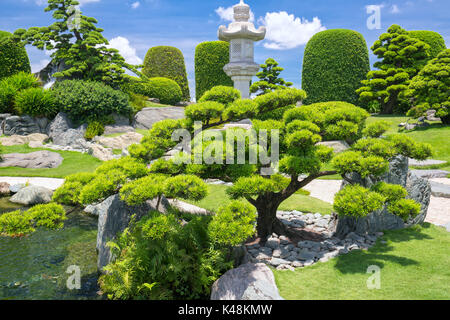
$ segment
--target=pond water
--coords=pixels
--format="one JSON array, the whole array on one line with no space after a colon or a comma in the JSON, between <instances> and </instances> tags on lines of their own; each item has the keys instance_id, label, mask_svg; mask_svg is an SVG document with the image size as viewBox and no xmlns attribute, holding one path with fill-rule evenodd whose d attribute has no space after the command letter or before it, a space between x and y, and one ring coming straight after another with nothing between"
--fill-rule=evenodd
<instances>
[{"instance_id":1,"label":"pond water","mask_svg":"<svg viewBox=\"0 0 450 320\"><path fill-rule=\"evenodd\" d=\"M0 237L0 299L33 300L68 300L99 299L98 293L99 289L97 282L98 278L96 263L97 259L96 250L97 218L89 216L78 210L68 214L64 229L58 230L49 230L39 229L34 233L26 237L18 238ZM69 266L79 266L81 273L81 290L69 290L66 284L68 279L73 273L67 273ZM0 203L0 215L6 212L25 208L10 203L7 198L1 198Z\"/></svg>"}]
</instances>

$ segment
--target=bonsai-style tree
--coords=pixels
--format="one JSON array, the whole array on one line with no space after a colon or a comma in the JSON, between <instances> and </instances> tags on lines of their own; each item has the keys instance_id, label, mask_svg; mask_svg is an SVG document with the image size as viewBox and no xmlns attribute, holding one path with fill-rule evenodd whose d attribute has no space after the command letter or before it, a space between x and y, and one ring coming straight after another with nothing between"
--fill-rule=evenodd
<instances>
[{"instance_id":1,"label":"bonsai-style tree","mask_svg":"<svg viewBox=\"0 0 450 320\"><path fill-rule=\"evenodd\" d=\"M279 67L279 64L272 58L268 58L265 62L265 64L260 65L262 71L261 71L255 75L260 79L251 85L250 90L251 93L258 93L257 96L262 95L278 89L284 89L292 86L294 83L287 82L282 78L279 77L284 68Z\"/></svg>"},{"instance_id":2,"label":"bonsai-style tree","mask_svg":"<svg viewBox=\"0 0 450 320\"><path fill-rule=\"evenodd\" d=\"M408 87L410 81L421 69L428 56L429 45L422 41L411 36L408 32L397 25L392 25L385 34L384 32L371 48L374 54L381 60L375 63L374 67L380 69L368 72L367 79L362 81L363 86L357 90L362 102L367 103L375 101L381 105L381 114L391 114L397 110L404 110L408 105L407 100L404 95Z\"/></svg>"},{"instance_id":3,"label":"bonsai-style tree","mask_svg":"<svg viewBox=\"0 0 450 320\"><path fill-rule=\"evenodd\" d=\"M418 159L426 159L431 153L431 146L417 143L406 136L396 135L385 138L372 138L381 136L386 126L376 124L366 127L365 121L370 116L366 111L351 104L342 102L328 102L293 108L286 112L282 120L254 121L255 135L259 136L259 144L255 144L251 132L243 129L207 130L229 122L249 118L291 105L295 105L306 97L306 92L296 89L284 89L262 95L253 100L232 99L237 96L225 91L222 98L217 92L201 102L186 108L186 120L164 120L156 124L140 144L129 147L130 157L106 162L95 173L67 179L65 185L55 193L56 200L86 204L99 201L112 194L120 192L122 199L133 205L164 195L169 198L193 199L198 200L206 195L207 189L202 179L215 178L234 183L228 190L230 197L245 199L258 210L256 232L263 242L273 233L290 235L294 233L277 219L276 214L279 205L299 190L318 178L338 174L347 180L348 174L357 173L364 177L384 174L388 169L388 160L396 155L402 155ZM420 208L414 201L405 199L407 193L402 187L378 186L368 189L362 186L351 184L341 191L335 199L335 210L342 216L363 217L389 203L393 214L405 217L418 214ZM176 137L185 137L184 132L195 136L190 144L183 139L184 143L192 146L192 153L180 152L171 152L172 156L163 156L178 144ZM334 154L333 149L319 143L327 140L345 140L353 145L351 149L339 154ZM250 160L256 149L258 161L254 162ZM279 149L279 161L274 157ZM203 132L198 129L199 122L203 127ZM151 161L150 169L145 165ZM271 164L270 157L274 158Z\"/></svg>"},{"instance_id":4,"label":"bonsai-style tree","mask_svg":"<svg viewBox=\"0 0 450 320\"><path fill-rule=\"evenodd\" d=\"M47 27L32 27L27 30L21 29L15 31L14 35L15 41L20 41L26 45L30 44L41 50L53 51L51 57L57 63L63 62L68 68L54 74L55 78L81 79L99 81L112 85L123 82L124 68L139 74L135 67L126 63L124 59L115 48L110 48L107 39L102 35L103 29L95 27L97 20L93 18L82 15L78 8L79 2L74 0L48 0L48 5L45 9L46 12L53 11L53 18L57 21Z\"/></svg>"},{"instance_id":5,"label":"bonsai-style tree","mask_svg":"<svg viewBox=\"0 0 450 320\"><path fill-rule=\"evenodd\" d=\"M415 105L408 113L408 116L415 117L420 117L426 114L428 110L432 109L436 110L436 116L441 118L444 124L450 124L450 49L447 49L439 54L436 59L431 60L419 73L416 77L413 78L409 86L410 91L408 93Z\"/></svg>"}]
</instances>

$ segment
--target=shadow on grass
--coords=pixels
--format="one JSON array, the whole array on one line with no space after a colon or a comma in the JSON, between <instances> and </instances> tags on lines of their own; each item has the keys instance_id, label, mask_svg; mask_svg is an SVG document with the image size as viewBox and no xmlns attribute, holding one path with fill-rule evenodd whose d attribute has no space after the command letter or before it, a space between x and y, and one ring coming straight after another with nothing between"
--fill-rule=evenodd
<instances>
[{"instance_id":1,"label":"shadow on grass","mask_svg":"<svg viewBox=\"0 0 450 320\"><path fill-rule=\"evenodd\" d=\"M431 224L426 223L421 226L415 226L407 229L391 231L386 231L384 236L377 241L376 245L370 248L366 251L358 250L345 255L337 256L336 261L335 268L344 274L350 274L359 273L363 274L367 273L367 267L374 265L383 268L387 262L394 263L403 266L417 265L420 263L410 258L395 255L391 253L394 251L393 243L398 243L413 240L429 240L433 238L423 232L423 229L427 229L431 227Z\"/></svg>"}]
</instances>

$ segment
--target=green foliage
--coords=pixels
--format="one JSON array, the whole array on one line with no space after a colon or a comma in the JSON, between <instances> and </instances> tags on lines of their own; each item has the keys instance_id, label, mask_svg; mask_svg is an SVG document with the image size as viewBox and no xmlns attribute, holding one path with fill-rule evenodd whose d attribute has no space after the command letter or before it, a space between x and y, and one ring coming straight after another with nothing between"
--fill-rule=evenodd
<instances>
[{"instance_id":1,"label":"green foliage","mask_svg":"<svg viewBox=\"0 0 450 320\"><path fill-rule=\"evenodd\" d=\"M391 134L386 139L392 144L395 149L396 154L403 155L403 156L419 160L424 160L428 158L432 155L432 147L430 144L417 142L409 136L401 134Z\"/></svg>"},{"instance_id":2,"label":"green foliage","mask_svg":"<svg viewBox=\"0 0 450 320\"><path fill-rule=\"evenodd\" d=\"M209 226L209 233L214 242L224 246L236 246L244 242L249 238L254 235L255 231L254 224L256 220L256 212L254 207L247 203L238 201L232 201L229 205L219 208L217 213L213 218Z\"/></svg>"},{"instance_id":3,"label":"green foliage","mask_svg":"<svg viewBox=\"0 0 450 320\"><path fill-rule=\"evenodd\" d=\"M224 66L229 63L229 43L222 41L213 41L209 42L203 42L196 47L195 58L195 70L196 92L196 99L198 102L205 92L217 86L226 86L233 87L233 83L230 77L226 75L223 69Z\"/></svg>"},{"instance_id":4,"label":"green foliage","mask_svg":"<svg viewBox=\"0 0 450 320\"><path fill-rule=\"evenodd\" d=\"M23 45L16 43L12 38L10 33L2 31L0 31L0 80L4 78L8 77L20 72L30 73L31 71L30 62L26 51Z\"/></svg>"},{"instance_id":5,"label":"green foliage","mask_svg":"<svg viewBox=\"0 0 450 320\"><path fill-rule=\"evenodd\" d=\"M93 180L97 176L93 173L80 173L67 176L63 185L54 192L52 200L58 203L68 205L75 205L81 202L79 198L82 188Z\"/></svg>"},{"instance_id":6,"label":"green foliage","mask_svg":"<svg viewBox=\"0 0 450 320\"><path fill-rule=\"evenodd\" d=\"M164 189L164 182L166 179L166 177L159 175L151 175L126 183L121 189L120 193L121 195L121 199L129 205L137 205L141 204L150 199L154 199L158 197L162 196Z\"/></svg>"},{"instance_id":7,"label":"green foliage","mask_svg":"<svg viewBox=\"0 0 450 320\"><path fill-rule=\"evenodd\" d=\"M408 113L408 116L419 117L425 115L428 110L432 109L436 110L436 116L441 118L444 124L450 124L450 48L440 53L437 58L430 61L428 63L410 83L408 95L413 98L415 105Z\"/></svg>"},{"instance_id":8,"label":"green foliage","mask_svg":"<svg viewBox=\"0 0 450 320\"><path fill-rule=\"evenodd\" d=\"M206 102L202 102L188 106L185 111L185 116L189 119L193 121L201 121L206 124L209 124L211 119L220 118L225 108L223 104L213 101L208 101Z\"/></svg>"},{"instance_id":9,"label":"green foliage","mask_svg":"<svg viewBox=\"0 0 450 320\"><path fill-rule=\"evenodd\" d=\"M0 112L7 113L15 113L15 99L17 95L20 91L32 88L39 88L39 82L35 76L31 74L23 72L20 72L9 77L5 78L0 81Z\"/></svg>"},{"instance_id":10,"label":"green foliage","mask_svg":"<svg viewBox=\"0 0 450 320\"><path fill-rule=\"evenodd\" d=\"M265 62L265 64L260 65L261 71L255 75L260 79L251 85L250 90L251 93L258 93L258 95L262 95L278 89L284 89L293 85L291 82L287 82L282 78L279 77L281 73L284 69L280 67L278 63L272 58L268 58Z\"/></svg>"},{"instance_id":11,"label":"green foliage","mask_svg":"<svg viewBox=\"0 0 450 320\"><path fill-rule=\"evenodd\" d=\"M356 31L340 29L322 31L316 34L309 41L305 49L302 77L302 88L308 93L307 104L330 101L344 101L354 104L358 104L358 97L354 91L360 87L360 81L364 79L370 69L368 51L366 42L362 35Z\"/></svg>"},{"instance_id":12,"label":"green foliage","mask_svg":"<svg viewBox=\"0 0 450 320\"><path fill-rule=\"evenodd\" d=\"M333 158L332 163L333 167L337 169L338 173L342 175L346 175L355 172L359 174L364 178L370 175L378 176L386 172L389 168L389 164L386 160L381 157L372 155L367 156L363 156L360 152L352 151L348 151L340 153Z\"/></svg>"},{"instance_id":13,"label":"green foliage","mask_svg":"<svg viewBox=\"0 0 450 320\"><path fill-rule=\"evenodd\" d=\"M353 150L356 150L361 152L363 156L368 156L373 155L381 157L385 159L390 159L398 154L396 149L392 143L384 139L370 138L365 138L357 141L352 147Z\"/></svg>"},{"instance_id":14,"label":"green foliage","mask_svg":"<svg viewBox=\"0 0 450 320\"><path fill-rule=\"evenodd\" d=\"M35 228L40 227L44 227L48 229L59 229L63 228L66 217L64 207L54 203L48 203L50 204L37 205L26 211L17 211L6 213L0 216L0 235L14 237L23 236L35 232Z\"/></svg>"},{"instance_id":15,"label":"green foliage","mask_svg":"<svg viewBox=\"0 0 450 320\"><path fill-rule=\"evenodd\" d=\"M52 89L58 109L67 113L72 120L79 122L84 122L97 121L111 114L117 114L128 115L131 111L127 94L98 82L75 80L65 80L55 84Z\"/></svg>"},{"instance_id":16,"label":"green foliage","mask_svg":"<svg viewBox=\"0 0 450 320\"><path fill-rule=\"evenodd\" d=\"M249 99L243 99L245 100L240 99L233 102L230 106L225 109L224 116L226 119L235 120L248 118L252 118L257 115L258 111L258 105L253 101Z\"/></svg>"},{"instance_id":17,"label":"green foliage","mask_svg":"<svg viewBox=\"0 0 450 320\"><path fill-rule=\"evenodd\" d=\"M443 37L439 33L432 31L428 31L422 30L420 31L409 31L408 33L411 37L415 38L424 42L430 46L428 60L435 59L438 55L438 54L447 49L445 41Z\"/></svg>"},{"instance_id":18,"label":"green foliage","mask_svg":"<svg viewBox=\"0 0 450 320\"><path fill-rule=\"evenodd\" d=\"M265 194L282 190L282 186L276 181L272 179L267 179L263 177L259 176L254 176L250 177L243 177L238 179L234 185L227 190L227 194L233 199L246 198L250 198L261 194Z\"/></svg>"},{"instance_id":19,"label":"green foliage","mask_svg":"<svg viewBox=\"0 0 450 320\"><path fill-rule=\"evenodd\" d=\"M152 212L138 223L130 228L125 230L114 243L109 243L117 259L105 268L107 273L100 278L100 284L103 292L111 299L130 300L128 299L177 300L205 299L209 297L212 284L225 272L234 266L230 258L230 249L215 241L210 234L223 239L221 235L214 232L209 232L211 217L194 217L183 227L173 214L164 215ZM233 234L237 229L228 229L229 225L224 225L223 234ZM249 227L242 225L237 228L244 230ZM248 214L244 210L242 222Z\"/></svg>"},{"instance_id":20,"label":"green foliage","mask_svg":"<svg viewBox=\"0 0 450 320\"><path fill-rule=\"evenodd\" d=\"M232 87L226 86L216 86L205 92L201 98L198 102L202 102L213 101L218 102L224 105L224 106L228 106L232 103L241 98L241 94L240 91Z\"/></svg>"},{"instance_id":21,"label":"green foliage","mask_svg":"<svg viewBox=\"0 0 450 320\"><path fill-rule=\"evenodd\" d=\"M15 237L33 233L35 230L31 223L31 217L26 212L18 211L11 212L0 215L0 235L3 236Z\"/></svg>"},{"instance_id":22,"label":"green foliage","mask_svg":"<svg viewBox=\"0 0 450 320\"><path fill-rule=\"evenodd\" d=\"M411 217L415 217L419 214L421 209L421 205L413 200L409 199L401 199L401 200L394 202L390 203L387 208L388 208L389 212L390 212L397 215L401 217L406 221L407 219Z\"/></svg>"},{"instance_id":23,"label":"green foliage","mask_svg":"<svg viewBox=\"0 0 450 320\"><path fill-rule=\"evenodd\" d=\"M97 136L101 136L104 132L104 128L105 130L103 123L99 121L91 121L88 125L84 136L86 140L91 140Z\"/></svg>"},{"instance_id":24,"label":"green foliage","mask_svg":"<svg viewBox=\"0 0 450 320\"><path fill-rule=\"evenodd\" d=\"M160 77L167 78L177 82L182 92L182 99L185 101L190 101L190 94L184 58L182 52L178 49L174 47L164 46L157 46L159 47L154 47L148 50L144 62L144 68L142 69L142 73L149 78Z\"/></svg>"},{"instance_id":25,"label":"green foliage","mask_svg":"<svg viewBox=\"0 0 450 320\"><path fill-rule=\"evenodd\" d=\"M307 96L305 91L297 89L291 88L283 90L279 90L266 94L259 96L253 100L258 106L259 110L259 115L274 111L278 109L285 108L291 105L295 105L299 102L303 101ZM282 118L274 119L275 120L279 120Z\"/></svg>"},{"instance_id":26,"label":"green foliage","mask_svg":"<svg viewBox=\"0 0 450 320\"><path fill-rule=\"evenodd\" d=\"M405 198L408 195L407 190L400 185L389 184L384 182L381 182L372 187L372 190L377 192L384 196L388 202L392 203L400 200Z\"/></svg>"},{"instance_id":27,"label":"green foliage","mask_svg":"<svg viewBox=\"0 0 450 320\"><path fill-rule=\"evenodd\" d=\"M144 95L148 97L155 98L159 99L162 104L174 105L182 100L182 92L180 86L174 81L167 78L158 77L154 78L151 78L143 84L140 84L141 88L142 89L135 92Z\"/></svg>"},{"instance_id":28,"label":"green foliage","mask_svg":"<svg viewBox=\"0 0 450 320\"><path fill-rule=\"evenodd\" d=\"M378 121L370 124L366 126L366 128L362 131L364 137L377 138L378 138L384 134L390 127L390 123L386 121Z\"/></svg>"},{"instance_id":29,"label":"green foliage","mask_svg":"<svg viewBox=\"0 0 450 320\"><path fill-rule=\"evenodd\" d=\"M387 33L383 33L371 48L374 54L381 60L375 63L374 67L379 69L367 73L367 79L361 81L362 85L356 92L360 95L360 101L367 103L374 101L379 102L382 114L391 114L394 112L405 112L408 108L408 103L405 96L410 80L416 75L423 66L424 62L429 56L429 48L431 47L424 42L410 36L407 31L396 25L392 25L387 31Z\"/></svg>"},{"instance_id":30,"label":"green foliage","mask_svg":"<svg viewBox=\"0 0 450 320\"><path fill-rule=\"evenodd\" d=\"M202 199L206 196L208 191L207 186L202 179L192 175L180 175L166 179L164 187L164 193L168 198L181 199L191 200L198 201Z\"/></svg>"},{"instance_id":31,"label":"green foliage","mask_svg":"<svg viewBox=\"0 0 450 320\"><path fill-rule=\"evenodd\" d=\"M15 109L19 115L26 114L35 117L42 117L53 118L59 111L54 98L52 91L39 88L30 88L18 92L15 98Z\"/></svg>"},{"instance_id":32,"label":"green foliage","mask_svg":"<svg viewBox=\"0 0 450 320\"><path fill-rule=\"evenodd\" d=\"M369 190L359 185L348 185L336 194L333 207L340 216L348 216L357 218L366 216L370 213L378 210L382 208L386 199L378 193Z\"/></svg>"},{"instance_id":33,"label":"green foliage","mask_svg":"<svg viewBox=\"0 0 450 320\"><path fill-rule=\"evenodd\" d=\"M38 49L52 51L51 57L53 61L59 62L63 61L68 68L52 75L58 78L98 81L111 85L116 85L124 82L124 68L139 73L134 67L126 63L117 49L110 48L107 39L102 35L103 29L95 27L97 20L93 18L84 16L80 11L78 15L74 8L79 2L71 0L49 0L44 12L53 12L54 23L47 27L32 27L27 30L23 29L16 30L13 37L16 41L32 45Z\"/></svg>"}]
</instances>

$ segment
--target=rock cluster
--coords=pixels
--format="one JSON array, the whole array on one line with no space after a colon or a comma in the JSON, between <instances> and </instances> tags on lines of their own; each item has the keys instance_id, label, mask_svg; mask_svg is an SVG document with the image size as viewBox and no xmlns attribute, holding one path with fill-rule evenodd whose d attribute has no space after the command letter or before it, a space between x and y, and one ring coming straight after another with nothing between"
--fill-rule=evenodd
<instances>
[{"instance_id":1,"label":"rock cluster","mask_svg":"<svg viewBox=\"0 0 450 320\"><path fill-rule=\"evenodd\" d=\"M10 202L21 204L27 206L35 205L39 204L43 204L51 202L53 194L53 191L44 187L38 186L29 186L20 189L14 196L10 198Z\"/></svg>"},{"instance_id":2,"label":"rock cluster","mask_svg":"<svg viewBox=\"0 0 450 320\"><path fill-rule=\"evenodd\" d=\"M323 216L308 214L303 214L296 211L294 212L281 212L277 215L283 223L296 227L301 227L313 231L323 230L324 240L320 241L301 241L297 243L292 243L289 238L274 234L269 238L264 246L257 244L253 244L247 245L248 256L248 260L254 263L265 263L280 270L288 269L293 270L296 268L307 267L319 262L326 262L340 255L349 253L354 250L366 250L375 244L378 237L383 236L382 232L361 235L353 232L348 234L343 240L332 236L330 231L331 216Z\"/></svg>"}]
</instances>

